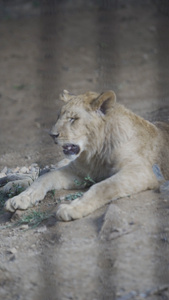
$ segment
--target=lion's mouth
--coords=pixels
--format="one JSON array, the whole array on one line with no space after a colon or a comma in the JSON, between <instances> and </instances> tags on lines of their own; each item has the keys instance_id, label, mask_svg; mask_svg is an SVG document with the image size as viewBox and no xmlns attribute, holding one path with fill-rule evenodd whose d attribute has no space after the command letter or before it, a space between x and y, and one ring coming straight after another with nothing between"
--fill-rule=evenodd
<instances>
[{"instance_id":1,"label":"lion's mouth","mask_svg":"<svg viewBox=\"0 0 169 300\"><path fill-rule=\"evenodd\" d=\"M77 155L80 151L80 147L78 145L72 144L65 144L63 147L63 151L65 155Z\"/></svg>"}]
</instances>

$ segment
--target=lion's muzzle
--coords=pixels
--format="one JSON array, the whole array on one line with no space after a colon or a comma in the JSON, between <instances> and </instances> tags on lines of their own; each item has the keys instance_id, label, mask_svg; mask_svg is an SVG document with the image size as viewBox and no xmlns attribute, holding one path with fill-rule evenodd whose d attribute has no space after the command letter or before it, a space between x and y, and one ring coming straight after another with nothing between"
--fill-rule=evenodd
<instances>
[{"instance_id":1,"label":"lion's muzzle","mask_svg":"<svg viewBox=\"0 0 169 300\"><path fill-rule=\"evenodd\" d=\"M66 144L64 145L63 146L63 151L65 155L77 155L80 151L80 147L78 145L72 144Z\"/></svg>"}]
</instances>

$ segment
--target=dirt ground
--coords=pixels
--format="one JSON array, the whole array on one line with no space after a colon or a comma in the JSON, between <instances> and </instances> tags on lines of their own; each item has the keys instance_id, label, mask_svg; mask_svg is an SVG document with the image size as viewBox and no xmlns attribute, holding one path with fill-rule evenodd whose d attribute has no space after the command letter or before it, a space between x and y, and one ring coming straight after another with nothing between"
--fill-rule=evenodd
<instances>
[{"instance_id":1,"label":"dirt ground","mask_svg":"<svg viewBox=\"0 0 169 300\"><path fill-rule=\"evenodd\" d=\"M166 13L168 7L157 5L158 1L118 1L98 1L101 5L91 1L93 5L82 5L82 1L75 1L76 5L69 1L58 2L50 1L51 6L44 1L42 7L39 1L25 1L23 6L19 1L5 1L1 4L0 43L0 170L5 167L28 166L36 162L41 167L57 163L64 155L47 134L56 119L57 113L62 104L58 97L59 93L64 89L76 94L90 90L101 92L110 88L116 92L118 101L147 119L169 121L169 17ZM147 299L154 300L169 299L169 196L164 197L156 191L147 191L136 195L121 199L80 220L66 223L57 221L54 215L50 216L37 227L25 225L16 226L16 221L11 222L12 215L1 210L0 217L1 236L0 241L0 298L4 300L108 300ZM55 212L57 205L57 195L50 195L32 211ZM161 5L167 5L168 1L161 1Z\"/></svg>"}]
</instances>

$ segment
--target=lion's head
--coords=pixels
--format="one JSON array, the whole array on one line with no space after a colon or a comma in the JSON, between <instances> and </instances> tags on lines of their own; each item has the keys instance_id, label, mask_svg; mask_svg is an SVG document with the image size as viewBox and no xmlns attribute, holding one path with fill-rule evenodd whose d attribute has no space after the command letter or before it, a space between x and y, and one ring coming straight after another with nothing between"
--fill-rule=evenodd
<instances>
[{"instance_id":1,"label":"lion's head","mask_svg":"<svg viewBox=\"0 0 169 300\"><path fill-rule=\"evenodd\" d=\"M56 143L62 146L64 154L75 158L85 151L92 153L97 150L95 149L102 146L98 144L100 140L99 136L104 134L103 129L107 117L108 119L109 112L116 102L116 97L114 91L108 91L100 95L94 92L88 92L84 94L76 96L70 94L68 91L64 90L63 95L62 93L61 98L66 104L62 108L60 112L56 123L53 127L50 134Z\"/></svg>"}]
</instances>

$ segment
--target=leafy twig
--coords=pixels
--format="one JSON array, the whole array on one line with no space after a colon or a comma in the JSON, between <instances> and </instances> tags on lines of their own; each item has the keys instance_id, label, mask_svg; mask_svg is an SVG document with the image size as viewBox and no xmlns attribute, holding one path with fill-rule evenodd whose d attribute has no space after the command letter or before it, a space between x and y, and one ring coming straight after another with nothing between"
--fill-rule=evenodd
<instances>
[{"instance_id":1,"label":"leafy twig","mask_svg":"<svg viewBox=\"0 0 169 300\"><path fill-rule=\"evenodd\" d=\"M48 219L51 215L49 212L41 212L33 211L28 214L24 215L20 220L15 223L15 226L20 226L24 224L28 224L31 228L34 228L40 225L44 220Z\"/></svg>"},{"instance_id":2,"label":"leafy twig","mask_svg":"<svg viewBox=\"0 0 169 300\"><path fill-rule=\"evenodd\" d=\"M81 187L86 188L91 186L96 183L88 174L84 179L82 182L81 180L81 182L76 179L74 180L76 181L74 181L76 185Z\"/></svg>"}]
</instances>

